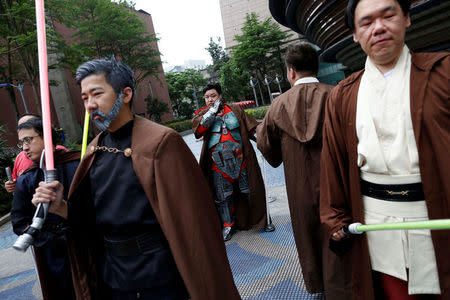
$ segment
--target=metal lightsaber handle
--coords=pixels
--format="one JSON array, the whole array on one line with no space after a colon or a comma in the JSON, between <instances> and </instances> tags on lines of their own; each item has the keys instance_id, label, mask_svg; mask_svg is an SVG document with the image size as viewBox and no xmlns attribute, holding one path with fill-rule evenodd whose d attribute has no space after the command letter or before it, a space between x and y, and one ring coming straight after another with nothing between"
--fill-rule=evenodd
<instances>
[{"instance_id":1,"label":"metal lightsaber handle","mask_svg":"<svg viewBox=\"0 0 450 300\"><path fill-rule=\"evenodd\" d=\"M21 236L19 236L13 246L14 249L24 252L28 249L28 247L34 243L34 239L36 235L43 226L48 212L49 207L49 203L39 203L36 210L32 220L32 224L28 228ZM43 163L44 159L44 150L41 155L40 167L44 173L45 182L50 183L57 180L56 170L46 170Z\"/></svg>"},{"instance_id":2,"label":"metal lightsaber handle","mask_svg":"<svg viewBox=\"0 0 450 300\"><path fill-rule=\"evenodd\" d=\"M364 233L362 231L358 231L358 227L362 225L361 223L351 223L353 224L346 225L340 230L346 234L360 234Z\"/></svg>"},{"instance_id":3,"label":"metal lightsaber handle","mask_svg":"<svg viewBox=\"0 0 450 300\"><path fill-rule=\"evenodd\" d=\"M9 181L13 181L13 180L10 167L6 167L5 170L8 180Z\"/></svg>"}]
</instances>

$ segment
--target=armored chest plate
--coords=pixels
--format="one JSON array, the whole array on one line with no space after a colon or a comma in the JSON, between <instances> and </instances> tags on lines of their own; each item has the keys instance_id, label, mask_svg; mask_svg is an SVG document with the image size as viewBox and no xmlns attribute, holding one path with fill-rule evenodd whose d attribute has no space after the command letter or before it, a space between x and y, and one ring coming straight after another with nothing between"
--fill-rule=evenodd
<instances>
[{"instance_id":1,"label":"armored chest plate","mask_svg":"<svg viewBox=\"0 0 450 300\"><path fill-rule=\"evenodd\" d=\"M239 125L240 127L239 121L235 114L232 111L222 116L216 116L213 123L210 128L210 132L211 132L208 144L209 149L216 145L220 142L220 138L222 134L226 135L230 132L234 140L240 143L241 137L239 130Z\"/></svg>"}]
</instances>

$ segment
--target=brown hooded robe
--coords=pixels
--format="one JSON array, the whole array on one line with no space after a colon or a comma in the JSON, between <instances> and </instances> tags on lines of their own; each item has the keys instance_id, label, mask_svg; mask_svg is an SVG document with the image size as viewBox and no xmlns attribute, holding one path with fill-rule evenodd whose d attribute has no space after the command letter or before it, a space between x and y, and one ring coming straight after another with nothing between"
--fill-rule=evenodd
<instances>
[{"instance_id":1,"label":"brown hooded robe","mask_svg":"<svg viewBox=\"0 0 450 300\"><path fill-rule=\"evenodd\" d=\"M243 198L235 199L234 203L236 222L237 227L244 230L252 228L264 228L266 220L266 209L265 190L264 183L256 155L249 139L249 133L257 127L258 122L244 111L240 106L233 104L225 104L229 106L239 120L240 128L240 133L242 138L244 158L247 163L248 176L250 192L250 204ZM214 194L214 186L211 172L212 160L207 147L209 136L208 131L204 136L204 140L200 160L200 165L206 178L208 179L211 190ZM194 133L196 132L202 117L208 110L208 106L197 114L192 120L192 129Z\"/></svg>"},{"instance_id":2,"label":"brown hooded robe","mask_svg":"<svg viewBox=\"0 0 450 300\"><path fill-rule=\"evenodd\" d=\"M207 183L194 157L180 135L171 129L157 124L141 117L135 115L131 143L132 153L131 158L133 167L168 242L175 262L192 300L228 299L241 299L234 284L221 233L217 228L220 223L215 210L210 192L206 187ZM98 144L99 135L91 143L75 175L70 191L68 202L68 220L78 219L78 225L85 228L75 228L68 238L69 250L77 299L97 299L102 282L100 276L96 257L99 239L94 236L95 213L90 196L89 170L95 157L93 147ZM70 216L70 207L72 202L78 202L85 206L87 213L83 216Z\"/></svg>"},{"instance_id":3,"label":"brown hooded robe","mask_svg":"<svg viewBox=\"0 0 450 300\"><path fill-rule=\"evenodd\" d=\"M411 114L415 139L419 155L419 166L429 219L441 219L450 218L450 100L450 57L449 53L430 53L416 54L412 53L410 92ZM357 164L357 149L358 141L355 127L358 90L363 70L342 81L332 92L327 103L325 115L323 147L321 166L320 202L321 220L326 226L328 238L347 224L355 222L364 223L364 215L360 189L360 173ZM360 299L371 300L375 298L366 234L351 237L350 241L338 242L330 242L330 246L338 249L345 244L350 244L350 250L346 253L352 257L352 299ZM443 299L450 299L450 261L448 257L450 246L450 230L432 230L431 235L435 251L441 290Z\"/></svg>"},{"instance_id":4,"label":"brown hooded robe","mask_svg":"<svg viewBox=\"0 0 450 300\"><path fill-rule=\"evenodd\" d=\"M333 86L320 83L307 83L294 86L273 101L262 123L258 126L257 131L258 148L273 167L277 167L283 162L284 166L286 185L293 231L303 275L306 287L309 293L317 293L325 291L327 299L349 299L349 290L344 287L345 278L340 274L335 273L343 271L335 267L340 263L338 257L328 249L320 219L319 210L320 157L322 146L322 127L326 100Z\"/></svg>"}]
</instances>

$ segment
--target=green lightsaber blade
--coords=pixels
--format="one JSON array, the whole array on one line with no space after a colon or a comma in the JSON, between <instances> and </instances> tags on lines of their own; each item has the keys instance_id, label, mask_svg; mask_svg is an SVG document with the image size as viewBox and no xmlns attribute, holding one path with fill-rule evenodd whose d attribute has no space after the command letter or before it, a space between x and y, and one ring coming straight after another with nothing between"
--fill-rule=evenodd
<instances>
[{"instance_id":1,"label":"green lightsaber blade","mask_svg":"<svg viewBox=\"0 0 450 300\"><path fill-rule=\"evenodd\" d=\"M439 219L437 220L417 221L413 222L409 222L387 223L379 224L363 225L360 223L353 223L349 225L347 229L349 233L356 234L360 234L364 232L370 231L389 230L414 230L418 229L439 230L450 230L450 219Z\"/></svg>"},{"instance_id":2,"label":"green lightsaber blade","mask_svg":"<svg viewBox=\"0 0 450 300\"><path fill-rule=\"evenodd\" d=\"M86 152L88 135L89 127L89 114L86 110L85 115L83 132L83 136L81 154L81 160Z\"/></svg>"}]
</instances>

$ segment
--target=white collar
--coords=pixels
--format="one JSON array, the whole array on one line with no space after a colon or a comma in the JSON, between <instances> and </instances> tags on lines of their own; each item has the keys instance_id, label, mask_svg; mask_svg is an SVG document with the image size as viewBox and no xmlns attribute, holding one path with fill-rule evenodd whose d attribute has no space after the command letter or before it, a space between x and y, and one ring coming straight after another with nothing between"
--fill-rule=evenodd
<instances>
[{"instance_id":1,"label":"white collar","mask_svg":"<svg viewBox=\"0 0 450 300\"><path fill-rule=\"evenodd\" d=\"M391 70L383 74L383 75L387 82L388 81L389 81L393 73L394 69L391 69Z\"/></svg>"},{"instance_id":2,"label":"white collar","mask_svg":"<svg viewBox=\"0 0 450 300\"><path fill-rule=\"evenodd\" d=\"M308 83L314 83L319 82L317 78L315 77L305 77L298 79L294 84L294 86L301 84Z\"/></svg>"}]
</instances>

